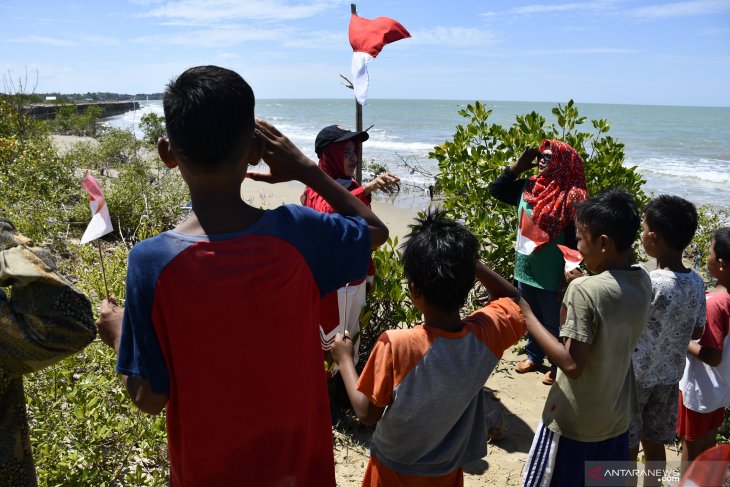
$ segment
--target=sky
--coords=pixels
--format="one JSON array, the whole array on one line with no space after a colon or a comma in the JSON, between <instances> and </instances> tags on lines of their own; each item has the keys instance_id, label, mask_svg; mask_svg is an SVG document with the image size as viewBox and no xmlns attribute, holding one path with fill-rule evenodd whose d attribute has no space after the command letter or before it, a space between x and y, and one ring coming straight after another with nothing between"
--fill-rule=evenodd
<instances>
[{"instance_id":1,"label":"sky","mask_svg":"<svg viewBox=\"0 0 730 487\"><path fill-rule=\"evenodd\" d=\"M358 14L367 18L389 16L403 24L413 37L386 46L370 66L370 98L472 100L565 101L571 98L580 103L612 103L730 107L730 0L643 1L629 0L562 1L532 0L362 0L357 5ZM101 91L135 94L161 92L168 81L192 65L213 64L236 70L252 85L257 98L349 98L353 93L341 84L340 74L350 77L351 48L347 37L351 3L339 0L122 0L68 1L0 0L0 69L5 93L27 83L28 91L74 93Z\"/></svg>"}]
</instances>

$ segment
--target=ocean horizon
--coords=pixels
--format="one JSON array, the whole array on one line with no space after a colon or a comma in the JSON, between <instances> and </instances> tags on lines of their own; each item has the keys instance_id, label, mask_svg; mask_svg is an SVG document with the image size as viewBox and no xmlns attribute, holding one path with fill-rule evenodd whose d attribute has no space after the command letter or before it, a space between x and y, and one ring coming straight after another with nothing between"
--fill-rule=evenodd
<instances>
[{"instance_id":1,"label":"ocean horizon","mask_svg":"<svg viewBox=\"0 0 730 487\"><path fill-rule=\"evenodd\" d=\"M707 107L589 103L576 103L580 115L588 117L581 130L594 132L590 120L604 118L611 124L610 135L625 146L625 165L635 166L647 181L643 188L650 194L677 194L699 205L728 206L730 201L730 148L726 145L730 137L730 107ZM363 160L365 168L371 164L383 165L400 176L404 182L402 194L393 200L394 204L408 208L422 208L428 200L427 189L438 171L436 161L428 158L428 152L453 136L456 126L467 121L457 113L474 100L419 100L373 99L363 109L363 127L374 126L369 132L370 138L363 146ZM338 124L354 129L354 99L257 99L256 116L272 123L295 143L310 157L315 159L314 140L319 130L327 125ZM510 126L517 115L537 111L552 124L556 119L550 110L558 103L542 102L483 101L492 112L489 122ZM163 114L161 100L141 101L141 108L106 120L106 125L132 130L140 137L139 120L146 113Z\"/></svg>"}]
</instances>

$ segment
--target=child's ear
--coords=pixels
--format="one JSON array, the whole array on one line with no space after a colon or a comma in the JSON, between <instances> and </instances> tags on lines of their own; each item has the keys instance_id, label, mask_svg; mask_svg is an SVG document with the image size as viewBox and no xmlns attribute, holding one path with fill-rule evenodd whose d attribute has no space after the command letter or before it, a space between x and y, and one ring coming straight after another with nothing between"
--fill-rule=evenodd
<instances>
[{"instance_id":1,"label":"child's ear","mask_svg":"<svg viewBox=\"0 0 730 487\"><path fill-rule=\"evenodd\" d=\"M413 298L420 299L422 295L421 293L412 282L408 281L408 288Z\"/></svg>"},{"instance_id":2,"label":"child's ear","mask_svg":"<svg viewBox=\"0 0 730 487\"><path fill-rule=\"evenodd\" d=\"M162 136L157 143L157 147L160 158L167 167L172 169L178 166L178 162L176 157L172 150L171 145L168 139Z\"/></svg>"},{"instance_id":3,"label":"child's ear","mask_svg":"<svg viewBox=\"0 0 730 487\"><path fill-rule=\"evenodd\" d=\"M601 252L604 253L608 251L610 247L611 243L611 239L607 235L603 234L598 237L601 249Z\"/></svg>"}]
</instances>

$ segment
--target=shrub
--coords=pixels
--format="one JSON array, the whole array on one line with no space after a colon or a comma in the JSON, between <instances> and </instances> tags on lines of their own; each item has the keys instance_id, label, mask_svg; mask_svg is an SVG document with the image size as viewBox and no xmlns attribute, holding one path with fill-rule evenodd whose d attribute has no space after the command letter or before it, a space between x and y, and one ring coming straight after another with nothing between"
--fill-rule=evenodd
<instances>
[{"instance_id":1,"label":"shrub","mask_svg":"<svg viewBox=\"0 0 730 487\"><path fill-rule=\"evenodd\" d=\"M721 227L730 225L730 212L726 209L714 208L709 205L705 205L698 208L698 227L691 244L685 251L684 257L690 260L694 269L702 275L706 282L710 281L711 277L707 269L707 259L709 255L709 248L714 232Z\"/></svg>"},{"instance_id":2,"label":"shrub","mask_svg":"<svg viewBox=\"0 0 730 487\"><path fill-rule=\"evenodd\" d=\"M96 136L97 143L91 142L81 142L74 145L64 156L71 164L77 167L88 169L97 169L103 172L113 168L117 168L129 163L139 163L155 157L142 149L142 143L136 139L132 131L113 128L106 128Z\"/></svg>"},{"instance_id":3,"label":"shrub","mask_svg":"<svg viewBox=\"0 0 730 487\"><path fill-rule=\"evenodd\" d=\"M398 237L388 239L386 243L375 251L372 256L376 272L373 285L367 298L366 306L360 318L361 329L360 342L360 366L364 366L374 345L381 333L391 329L411 327L420 320L420 313L411 302L403 272L403 267L401 259L402 253L398 247Z\"/></svg>"},{"instance_id":4,"label":"shrub","mask_svg":"<svg viewBox=\"0 0 730 487\"><path fill-rule=\"evenodd\" d=\"M140 122L140 127L144 134L144 141L149 144L156 145L159 138L164 136L166 132L165 125L165 120L163 116L160 116L154 113L149 113L142 116Z\"/></svg>"},{"instance_id":5,"label":"shrub","mask_svg":"<svg viewBox=\"0 0 730 487\"><path fill-rule=\"evenodd\" d=\"M58 156L41 125L18 112L14 106L0 98L0 213L13 220L21 232L38 241L42 241L55 235L66 227L68 209L78 204L81 195L76 190L79 184L74 173L74 166ZM21 125L24 131L24 138L17 135Z\"/></svg>"},{"instance_id":6,"label":"shrub","mask_svg":"<svg viewBox=\"0 0 730 487\"><path fill-rule=\"evenodd\" d=\"M79 113L77 105L63 105L58 108L55 118L50 124L52 131L62 134L85 136L92 136L96 134L96 124L103 113L102 108L97 105L89 105L83 112Z\"/></svg>"},{"instance_id":7,"label":"shrub","mask_svg":"<svg viewBox=\"0 0 730 487\"><path fill-rule=\"evenodd\" d=\"M472 103L458 113L468 120L466 125L458 125L452 139L437 147L429 155L438 162L440 173L437 178L437 185L444 194L443 206L451 217L461 220L483 242L481 256L499 273L509 278L513 274L516 210L489 196L488 185L498 177L505 166L512 162L528 147L538 147L542 139L561 139L576 149L584 160L588 193L595 194L619 186L634 194L641 207L648 201L642 189L644 180L634 167L624 167L623 145L607 134L610 129L609 123L603 119L592 121L594 132L579 131L586 118L580 117L577 108L571 99L565 106L559 105L552 110L557 122L549 125L544 117L535 112L517 116L515 122L507 128L489 122L490 111L480 102Z\"/></svg>"}]
</instances>

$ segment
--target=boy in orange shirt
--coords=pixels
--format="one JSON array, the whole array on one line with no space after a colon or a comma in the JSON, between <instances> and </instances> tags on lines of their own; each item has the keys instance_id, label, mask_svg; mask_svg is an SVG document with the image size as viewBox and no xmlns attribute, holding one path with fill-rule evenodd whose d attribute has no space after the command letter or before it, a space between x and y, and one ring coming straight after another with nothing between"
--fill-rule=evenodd
<instances>
[{"instance_id":1,"label":"boy in orange shirt","mask_svg":"<svg viewBox=\"0 0 730 487\"><path fill-rule=\"evenodd\" d=\"M352 355L352 343L348 336L337 335L332 350L333 359L337 362L355 412L362 424L378 424L372 438L371 455L363 486L419 485L444 486L463 486L463 464L484 457L487 449L487 434L483 386L506 348L516 343L528 328L532 330L542 327L514 287L478 260L478 241L463 225L445 218L441 211L425 215L405 245L403 256L404 270L413 303L423 313L424 323L411 329L390 330L380 335L360 378L355 370ZM462 320L460 312L476 276L494 300Z\"/></svg>"}]
</instances>

